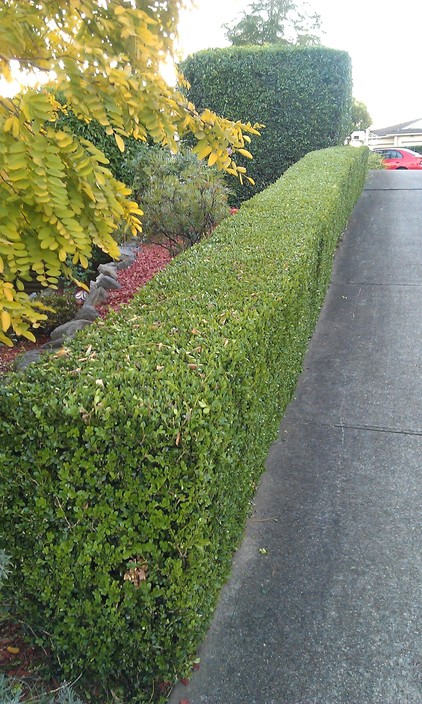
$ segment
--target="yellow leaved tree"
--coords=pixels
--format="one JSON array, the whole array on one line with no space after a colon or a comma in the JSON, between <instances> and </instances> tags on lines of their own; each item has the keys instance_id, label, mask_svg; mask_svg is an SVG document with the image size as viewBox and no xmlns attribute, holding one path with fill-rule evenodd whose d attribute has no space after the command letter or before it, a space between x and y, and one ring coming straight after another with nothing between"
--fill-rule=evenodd
<instances>
[{"instance_id":1,"label":"yellow leaved tree","mask_svg":"<svg viewBox=\"0 0 422 704\"><path fill-rule=\"evenodd\" d=\"M98 121L109 135L113 135L120 150L124 151L124 137L131 136L141 140L151 139L176 151L178 137L191 132L197 140L195 150L199 157L241 178L245 168L235 165L236 152L248 155L245 145L250 139L247 133L257 134L259 126L226 120L207 110L200 115L179 90L169 86L160 74L160 63L173 55L181 0L9 0L0 2L0 75L10 81L15 60L21 71L48 76L47 82L23 90L13 98L0 98L0 343L12 345L11 333L35 340L32 331L45 316L41 305L29 300L24 284L35 277L43 286L55 286L60 275L71 276L68 260L86 267L94 244L116 258L119 254L113 233L121 220L135 235L141 228L139 217L142 213L137 204L129 199L130 190L115 179L107 168L108 160L93 144L55 125L61 107L53 96L60 91L68 108L80 119Z\"/></svg>"}]
</instances>

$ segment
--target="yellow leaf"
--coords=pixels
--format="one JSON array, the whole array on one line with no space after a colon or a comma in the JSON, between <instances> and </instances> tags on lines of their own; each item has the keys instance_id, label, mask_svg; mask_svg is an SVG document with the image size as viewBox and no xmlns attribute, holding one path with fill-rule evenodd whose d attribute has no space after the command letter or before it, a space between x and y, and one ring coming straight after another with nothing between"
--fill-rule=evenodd
<instances>
[{"instance_id":1,"label":"yellow leaf","mask_svg":"<svg viewBox=\"0 0 422 704\"><path fill-rule=\"evenodd\" d=\"M2 328L4 332L7 332L11 324L11 318L10 314L6 311L2 311L1 316L1 318Z\"/></svg>"},{"instance_id":2,"label":"yellow leaf","mask_svg":"<svg viewBox=\"0 0 422 704\"><path fill-rule=\"evenodd\" d=\"M14 137L18 137L19 135L20 130L20 126L18 118L15 116L10 117L6 122L9 122L9 128L10 129L6 130L6 123L5 126L5 131L11 131Z\"/></svg>"},{"instance_id":3,"label":"yellow leaf","mask_svg":"<svg viewBox=\"0 0 422 704\"><path fill-rule=\"evenodd\" d=\"M11 339L2 333L0 329L0 342L4 344L9 347L13 347L13 343Z\"/></svg>"},{"instance_id":4,"label":"yellow leaf","mask_svg":"<svg viewBox=\"0 0 422 704\"><path fill-rule=\"evenodd\" d=\"M217 161L218 159L218 155L214 152L212 152L209 157L208 160L208 164L209 166L213 166Z\"/></svg>"},{"instance_id":5,"label":"yellow leaf","mask_svg":"<svg viewBox=\"0 0 422 704\"><path fill-rule=\"evenodd\" d=\"M83 189L87 194L91 200L95 202L96 200L96 199L92 190L88 182L85 182L82 187Z\"/></svg>"},{"instance_id":6,"label":"yellow leaf","mask_svg":"<svg viewBox=\"0 0 422 704\"><path fill-rule=\"evenodd\" d=\"M13 119L12 131L13 137L17 138L19 136L20 130L20 126L19 121L15 116Z\"/></svg>"},{"instance_id":7,"label":"yellow leaf","mask_svg":"<svg viewBox=\"0 0 422 704\"><path fill-rule=\"evenodd\" d=\"M26 330L22 330L20 333L21 335L32 342L36 342L36 339L34 335L30 331ZM46 316L41 316L44 318L46 318Z\"/></svg>"},{"instance_id":8,"label":"yellow leaf","mask_svg":"<svg viewBox=\"0 0 422 704\"><path fill-rule=\"evenodd\" d=\"M104 176L101 172L97 171L95 173L96 183L101 186L105 185L106 181Z\"/></svg>"},{"instance_id":9,"label":"yellow leaf","mask_svg":"<svg viewBox=\"0 0 422 704\"><path fill-rule=\"evenodd\" d=\"M7 289L6 284L3 289L4 297L5 295L6 300L11 301L13 301L13 292L10 287L9 289L8 287Z\"/></svg>"},{"instance_id":10,"label":"yellow leaf","mask_svg":"<svg viewBox=\"0 0 422 704\"><path fill-rule=\"evenodd\" d=\"M118 147L121 152L124 152L125 148L125 145L123 139L118 134L114 134L116 142Z\"/></svg>"},{"instance_id":11,"label":"yellow leaf","mask_svg":"<svg viewBox=\"0 0 422 704\"><path fill-rule=\"evenodd\" d=\"M251 153L247 150L242 148L238 148L240 149L237 149L237 152L250 159L252 159L253 158Z\"/></svg>"},{"instance_id":12,"label":"yellow leaf","mask_svg":"<svg viewBox=\"0 0 422 704\"><path fill-rule=\"evenodd\" d=\"M64 148L68 146L73 143L73 138L67 133L60 131L58 131L56 136L60 146L60 148Z\"/></svg>"},{"instance_id":13,"label":"yellow leaf","mask_svg":"<svg viewBox=\"0 0 422 704\"><path fill-rule=\"evenodd\" d=\"M13 117L10 117L5 120L3 128L4 132L6 133L12 130L13 121Z\"/></svg>"},{"instance_id":14,"label":"yellow leaf","mask_svg":"<svg viewBox=\"0 0 422 704\"><path fill-rule=\"evenodd\" d=\"M212 147L208 144L204 144L198 143L198 144L192 151L197 154L197 155L199 159L203 159L209 155L212 151Z\"/></svg>"}]
</instances>

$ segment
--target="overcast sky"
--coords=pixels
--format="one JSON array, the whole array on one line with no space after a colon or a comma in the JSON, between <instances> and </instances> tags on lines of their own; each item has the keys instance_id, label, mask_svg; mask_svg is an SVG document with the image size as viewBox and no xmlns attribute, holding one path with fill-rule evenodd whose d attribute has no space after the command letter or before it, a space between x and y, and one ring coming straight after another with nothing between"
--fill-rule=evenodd
<instances>
[{"instance_id":1,"label":"overcast sky","mask_svg":"<svg viewBox=\"0 0 422 704\"><path fill-rule=\"evenodd\" d=\"M324 34L323 43L327 46L348 51L352 59L353 73L353 95L367 105L374 127L386 127L397 123L415 120L422 117L422 90L420 86L420 68L422 64L422 0L403 0L393 7L384 0L356 0L347 4L341 0L310 0L310 6L321 15ZM194 9L182 12L179 28L182 55L211 47L227 46L222 25L235 19L242 9L246 9L251 0L194 0ZM9 86L4 87L0 79L0 91L5 93Z\"/></svg>"},{"instance_id":2,"label":"overcast sky","mask_svg":"<svg viewBox=\"0 0 422 704\"><path fill-rule=\"evenodd\" d=\"M373 119L373 126L382 127L416 119L422 117L422 90L420 86L420 68L422 64L422 0L403 0L393 7L384 0L355 0L349 4L338 0L314 0L309 4L321 15L324 32L323 43L329 47L346 50L351 55L353 70L353 95L365 103ZM227 45L221 25L231 20L249 4L248 0L195 0L196 9L183 13L180 25L180 43L184 54L207 48Z\"/></svg>"}]
</instances>

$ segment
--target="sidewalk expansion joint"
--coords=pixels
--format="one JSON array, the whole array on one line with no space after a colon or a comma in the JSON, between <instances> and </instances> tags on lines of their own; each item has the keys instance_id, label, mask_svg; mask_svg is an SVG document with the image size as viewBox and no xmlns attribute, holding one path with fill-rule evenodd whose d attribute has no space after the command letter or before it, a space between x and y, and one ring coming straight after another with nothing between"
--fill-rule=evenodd
<instances>
[{"instance_id":1,"label":"sidewalk expansion joint","mask_svg":"<svg viewBox=\"0 0 422 704\"><path fill-rule=\"evenodd\" d=\"M310 419L304 422L311 423L316 426L317 425L329 428L337 428L343 430L358 430L383 433L391 434L406 435L418 437L422 436L422 430L410 429L400 429L384 426L367 425L365 424L348 425L340 423L330 423L314 421Z\"/></svg>"},{"instance_id":2,"label":"sidewalk expansion joint","mask_svg":"<svg viewBox=\"0 0 422 704\"><path fill-rule=\"evenodd\" d=\"M373 188L369 187L363 188L364 192L369 192L373 191L376 192L380 192L405 191L410 192L417 191L421 191L422 189L422 188Z\"/></svg>"},{"instance_id":3,"label":"sidewalk expansion joint","mask_svg":"<svg viewBox=\"0 0 422 704\"><path fill-rule=\"evenodd\" d=\"M415 288L422 287L422 283L405 283L407 282L401 283L377 282L341 281L332 279L330 286L336 285L339 286L346 286L385 287L395 288L396 287L413 287Z\"/></svg>"}]
</instances>

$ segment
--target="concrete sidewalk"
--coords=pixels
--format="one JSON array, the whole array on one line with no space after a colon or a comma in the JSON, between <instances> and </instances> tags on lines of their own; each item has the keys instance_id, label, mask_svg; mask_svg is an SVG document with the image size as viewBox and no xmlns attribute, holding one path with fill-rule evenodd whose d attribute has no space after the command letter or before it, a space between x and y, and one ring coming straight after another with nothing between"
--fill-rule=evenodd
<instances>
[{"instance_id":1,"label":"concrete sidewalk","mask_svg":"<svg viewBox=\"0 0 422 704\"><path fill-rule=\"evenodd\" d=\"M270 454L242 544L235 557L231 579L224 589L207 638L201 650L201 665L188 686L177 685L168 702L175 704L186 698L191 704L422 704L421 600L422 348L422 172L371 172L338 251L328 295L306 357L295 400L289 406Z\"/></svg>"}]
</instances>

